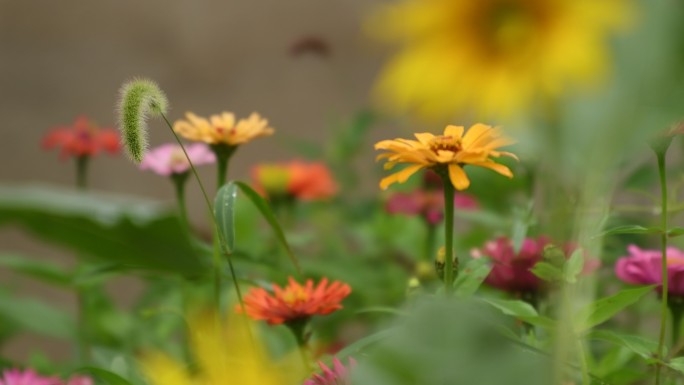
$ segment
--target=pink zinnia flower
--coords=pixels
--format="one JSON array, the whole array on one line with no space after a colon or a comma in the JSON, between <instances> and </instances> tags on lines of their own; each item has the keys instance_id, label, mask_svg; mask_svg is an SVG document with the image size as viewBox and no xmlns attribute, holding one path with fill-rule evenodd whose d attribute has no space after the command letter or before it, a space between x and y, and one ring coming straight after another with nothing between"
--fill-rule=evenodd
<instances>
[{"instance_id":1,"label":"pink zinnia flower","mask_svg":"<svg viewBox=\"0 0 684 385\"><path fill-rule=\"evenodd\" d=\"M353 358L349 358L349 368L346 368L337 358L333 358L333 367L331 368L319 361L319 365L322 371L322 374L315 374L309 379L305 381L303 385L350 385L349 370L354 368L356 362Z\"/></svg>"},{"instance_id":2,"label":"pink zinnia flower","mask_svg":"<svg viewBox=\"0 0 684 385\"><path fill-rule=\"evenodd\" d=\"M61 385L61 379L54 377L45 377L38 374L30 368L23 371L19 369L8 369L3 372L3 376L0 380L0 385Z\"/></svg>"},{"instance_id":3,"label":"pink zinnia flower","mask_svg":"<svg viewBox=\"0 0 684 385\"><path fill-rule=\"evenodd\" d=\"M482 249L474 249L471 254L474 258L489 257L493 263L492 269L485 281L490 286L506 291L517 293L535 292L541 289L544 282L532 273L531 269L542 260L545 246L552 243L550 239L544 236L540 236L536 238L525 238L517 255L514 250L512 241L506 237L500 237L495 240L486 243ZM587 274L597 269L600 265L600 260L585 258L583 273ZM563 248L567 257L577 248L572 244L564 244Z\"/></svg>"},{"instance_id":4,"label":"pink zinnia flower","mask_svg":"<svg viewBox=\"0 0 684 385\"><path fill-rule=\"evenodd\" d=\"M615 266L615 271L618 278L627 283L641 285L662 285L662 255L660 250L656 250L642 249L632 243L627 249L630 255L619 258ZM668 247L666 251L666 258L668 277L668 293L677 296L684 296L684 252L674 247ZM662 291L661 286L657 290Z\"/></svg>"},{"instance_id":5,"label":"pink zinnia flower","mask_svg":"<svg viewBox=\"0 0 684 385\"><path fill-rule=\"evenodd\" d=\"M165 176L169 176L173 174L181 174L190 170L190 164L181 147L177 144L168 143L159 146L147 152L140 165L140 170L150 170L159 175ZM195 166L215 163L216 159L215 155L206 144L200 143L185 145L186 153Z\"/></svg>"},{"instance_id":6,"label":"pink zinnia flower","mask_svg":"<svg viewBox=\"0 0 684 385\"><path fill-rule=\"evenodd\" d=\"M45 149L51 149L57 147L61 148L60 158L65 159L71 156L76 157L92 157L103 151L115 154L119 152L120 146L118 132L110 128L100 128L92 122L85 116L78 116L72 126L62 126L53 128L43 137L42 146Z\"/></svg>"}]
</instances>

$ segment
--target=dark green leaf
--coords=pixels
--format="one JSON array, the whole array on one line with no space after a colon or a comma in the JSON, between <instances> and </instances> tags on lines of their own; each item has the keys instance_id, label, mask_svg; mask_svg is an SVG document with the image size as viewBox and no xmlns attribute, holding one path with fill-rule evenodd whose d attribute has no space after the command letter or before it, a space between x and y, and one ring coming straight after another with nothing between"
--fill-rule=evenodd
<instances>
[{"instance_id":1,"label":"dark green leaf","mask_svg":"<svg viewBox=\"0 0 684 385\"><path fill-rule=\"evenodd\" d=\"M16 225L22 227L38 238L76 251L80 255L85 255L120 264L133 268L182 273L190 275L204 272L206 267L201 262L200 255L191 238L175 214L154 203L128 198L47 187L12 187L2 186L0 190L0 225Z\"/></svg>"},{"instance_id":2,"label":"dark green leaf","mask_svg":"<svg viewBox=\"0 0 684 385\"><path fill-rule=\"evenodd\" d=\"M484 258L475 258L468 261L460 272L454 283L455 293L458 296L464 298L472 296L478 289L489 274L492 268L492 267L488 259Z\"/></svg>"},{"instance_id":3,"label":"dark green leaf","mask_svg":"<svg viewBox=\"0 0 684 385\"><path fill-rule=\"evenodd\" d=\"M636 302L642 297L653 290L657 286L647 286L639 288L623 290L612 296L600 299L588 305L580 311L577 317L575 326L576 332L580 333L596 326L608 320L628 306Z\"/></svg>"},{"instance_id":4,"label":"dark green leaf","mask_svg":"<svg viewBox=\"0 0 684 385\"><path fill-rule=\"evenodd\" d=\"M504 314L509 315L533 325L540 326L546 328L552 328L555 324L553 320L539 316L539 315L532 305L526 302L518 300L508 300L489 298L482 299L487 303L502 311Z\"/></svg>"},{"instance_id":5,"label":"dark green leaf","mask_svg":"<svg viewBox=\"0 0 684 385\"><path fill-rule=\"evenodd\" d=\"M598 340L603 340L625 347L641 357L645 359L653 358L657 349L657 342L649 340L641 336L630 335L618 333L610 330L594 330L588 336L588 338Z\"/></svg>"},{"instance_id":6,"label":"dark green leaf","mask_svg":"<svg viewBox=\"0 0 684 385\"><path fill-rule=\"evenodd\" d=\"M240 181L232 181L228 183L228 185L235 184L240 190L257 208L272 228L278 240L286 251L298 274L301 274L301 269L298 261L285 237L284 233L269 205L261 196L248 185Z\"/></svg>"},{"instance_id":7,"label":"dark green leaf","mask_svg":"<svg viewBox=\"0 0 684 385\"><path fill-rule=\"evenodd\" d=\"M684 228L680 227L677 227L669 229L668 233L668 237L672 237L670 238L677 237L683 235L684 235Z\"/></svg>"},{"instance_id":8,"label":"dark green leaf","mask_svg":"<svg viewBox=\"0 0 684 385\"><path fill-rule=\"evenodd\" d=\"M0 266L29 277L34 278L43 282L63 286L69 286L72 279L70 275L62 267L47 261L16 255L5 254L0 256Z\"/></svg>"},{"instance_id":9,"label":"dark green leaf","mask_svg":"<svg viewBox=\"0 0 684 385\"><path fill-rule=\"evenodd\" d=\"M224 241L229 253L232 253L235 249L235 204L237 196L237 185L231 182L221 187L215 197L214 208L215 217L217 222L218 230L222 235L222 241Z\"/></svg>"},{"instance_id":10,"label":"dark green leaf","mask_svg":"<svg viewBox=\"0 0 684 385\"><path fill-rule=\"evenodd\" d=\"M659 227L646 227L638 225L627 225L623 226L619 226L605 231L597 235L596 237L600 237L609 235L626 234L657 234L662 233L662 229Z\"/></svg>"}]
</instances>

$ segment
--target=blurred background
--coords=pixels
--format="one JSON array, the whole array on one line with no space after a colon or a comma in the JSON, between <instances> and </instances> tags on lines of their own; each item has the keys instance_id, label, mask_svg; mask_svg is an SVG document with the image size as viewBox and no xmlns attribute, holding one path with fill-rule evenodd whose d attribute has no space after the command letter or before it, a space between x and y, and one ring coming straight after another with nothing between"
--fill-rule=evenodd
<instances>
[{"instance_id":1,"label":"blurred background","mask_svg":"<svg viewBox=\"0 0 684 385\"><path fill-rule=\"evenodd\" d=\"M319 143L328 139L330 126L347 120L368 105L369 91L383 58L362 34L362 16L374 2L367 0L326 1L310 0L191 1L173 0L62 1L0 0L0 113L4 123L0 143L0 182L13 184L30 182L74 186L74 160L58 161L58 151L43 151L40 146L42 137L50 127L71 125L77 115L85 114L102 127L114 127L117 92L123 81L139 75L156 80L167 93L171 103L170 119L179 119L187 110L205 116L227 110L243 117L256 110L268 119L277 132L273 138L258 141L239 151L231 165L230 178L248 179L249 168L257 162L285 160L295 157L297 151L285 145L301 137ZM123 156L112 157L104 155L92 160L89 184L93 189L141 196L174 204L171 183L165 178L141 172ZM17 228L5 227L0 228L0 248L71 265L74 261L69 252L42 245ZM19 295L38 296L75 310L75 298L71 293L0 271L0 279ZM23 362L29 351L42 350L56 358L64 353L65 343L21 335L4 346L3 355ZM123 305L139 293L135 278L116 278L109 290ZM206 225L199 189L191 182L187 188L190 217L201 227ZM152 121L149 141L154 146L174 139L160 122ZM366 168L372 167L373 152L370 139L361 156ZM213 185L214 169L199 170L208 185ZM377 182L368 174L361 185L374 190Z\"/></svg>"}]
</instances>

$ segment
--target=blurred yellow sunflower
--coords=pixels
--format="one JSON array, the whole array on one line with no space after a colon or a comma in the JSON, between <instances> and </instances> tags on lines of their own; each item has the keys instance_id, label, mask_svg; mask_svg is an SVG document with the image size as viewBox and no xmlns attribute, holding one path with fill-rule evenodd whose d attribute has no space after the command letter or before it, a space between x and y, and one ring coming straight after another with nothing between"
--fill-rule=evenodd
<instances>
[{"instance_id":1,"label":"blurred yellow sunflower","mask_svg":"<svg viewBox=\"0 0 684 385\"><path fill-rule=\"evenodd\" d=\"M175 132L188 140L204 142L211 145L222 145L237 146L251 141L256 138L273 135L274 131L268 124L268 120L263 118L256 112L251 114L248 118L237 120L233 113L225 112L219 115L213 115L208 119L200 117L191 112L186 112L186 120L179 120L175 122L173 127Z\"/></svg>"},{"instance_id":2,"label":"blurred yellow sunflower","mask_svg":"<svg viewBox=\"0 0 684 385\"><path fill-rule=\"evenodd\" d=\"M397 43L400 50L389 62L381 75L378 85L378 93L384 103L401 110L412 110L427 117L438 118L450 117L465 108L480 114L506 116L526 107L534 98L560 95L570 84L593 85L605 75L609 67L608 36L630 25L632 11L631 0L404 0L396 4L383 6L370 21L371 32L381 39Z\"/></svg>"},{"instance_id":3,"label":"blurred yellow sunflower","mask_svg":"<svg viewBox=\"0 0 684 385\"><path fill-rule=\"evenodd\" d=\"M142 370L151 385L239 384L244 385L288 385L302 382L308 373L302 364L297 361L298 355L291 355L276 364L269 357L254 330L250 333L249 321L241 316L234 315L225 323L218 322L216 316L206 316L195 319L191 324L191 346L197 366L191 368L163 353L154 353L145 355L141 363Z\"/></svg>"},{"instance_id":4,"label":"blurred yellow sunflower","mask_svg":"<svg viewBox=\"0 0 684 385\"><path fill-rule=\"evenodd\" d=\"M389 151L378 156L377 160L386 159L385 169L391 169L398 164L406 163L411 164L400 171L380 180L380 186L383 190L394 183L404 183L411 175L424 168L433 168L438 174L448 176L451 183L457 190L465 190L471 183L463 168L467 164L491 169L502 175L512 178L513 174L507 166L495 162L492 158L507 156L518 159L513 153L499 151L498 148L515 143L510 139L502 136L500 130L483 124L475 124L464 134L464 127L451 125L445 128L443 135L434 135L430 133L418 133L414 134L417 140L402 139L386 140L376 143L375 149Z\"/></svg>"}]
</instances>

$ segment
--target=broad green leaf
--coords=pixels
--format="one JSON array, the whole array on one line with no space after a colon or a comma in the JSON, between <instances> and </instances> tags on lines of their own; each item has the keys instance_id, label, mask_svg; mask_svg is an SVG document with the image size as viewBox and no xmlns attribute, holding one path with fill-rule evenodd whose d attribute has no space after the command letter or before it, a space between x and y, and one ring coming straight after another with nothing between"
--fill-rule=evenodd
<instances>
[{"instance_id":1,"label":"broad green leaf","mask_svg":"<svg viewBox=\"0 0 684 385\"><path fill-rule=\"evenodd\" d=\"M0 256L0 267L6 268L15 272L41 281L47 283L54 284L60 286L69 286L72 280L71 275L61 267L48 261L12 254L4 254Z\"/></svg>"},{"instance_id":2,"label":"broad green leaf","mask_svg":"<svg viewBox=\"0 0 684 385\"><path fill-rule=\"evenodd\" d=\"M121 264L129 268L182 273L188 275L202 274L208 266L202 263L201 255L175 213L155 203L132 198L93 193L84 193L52 187L16 187L0 186L0 226L16 225L22 227L37 238L75 251L79 254Z\"/></svg>"},{"instance_id":3,"label":"broad green leaf","mask_svg":"<svg viewBox=\"0 0 684 385\"><path fill-rule=\"evenodd\" d=\"M390 307L376 306L374 307L368 307L357 310L355 313L359 314L366 313L383 313L395 315L399 316L402 315L406 315L406 312Z\"/></svg>"},{"instance_id":4,"label":"broad green leaf","mask_svg":"<svg viewBox=\"0 0 684 385\"><path fill-rule=\"evenodd\" d=\"M6 292L0 292L0 319L11 323L20 329L31 332L47 336L68 339L76 339L76 327L74 319L60 308L49 305L47 303L28 298L24 298L18 297Z\"/></svg>"},{"instance_id":5,"label":"broad green leaf","mask_svg":"<svg viewBox=\"0 0 684 385\"><path fill-rule=\"evenodd\" d=\"M657 234L662 233L662 229L659 227L646 227L638 225L627 225L623 226L619 226L605 231L595 236L596 237L600 237L609 235L626 234Z\"/></svg>"},{"instance_id":6,"label":"broad green leaf","mask_svg":"<svg viewBox=\"0 0 684 385\"><path fill-rule=\"evenodd\" d=\"M237 196L237 185L231 182L221 187L216 195L214 205L214 214L217 222L218 230L222 235L221 239L225 242L228 252L231 253L235 250L235 204Z\"/></svg>"},{"instance_id":7,"label":"broad green leaf","mask_svg":"<svg viewBox=\"0 0 684 385\"><path fill-rule=\"evenodd\" d=\"M668 237L674 238L679 236L684 235L684 228L680 227L677 227L669 229L668 233Z\"/></svg>"},{"instance_id":8,"label":"broad green leaf","mask_svg":"<svg viewBox=\"0 0 684 385\"><path fill-rule=\"evenodd\" d=\"M487 277L492 269L490 262L487 258L474 258L467 262L460 272L454 283L455 293L458 297L466 298L472 296L478 289Z\"/></svg>"},{"instance_id":9,"label":"broad green leaf","mask_svg":"<svg viewBox=\"0 0 684 385\"><path fill-rule=\"evenodd\" d=\"M678 357L671 359L667 364L667 366L683 374L684 374L684 357Z\"/></svg>"},{"instance_id":10,"label":"broad green leaf","mask_svg":"<svg viewBox=\"0 0 684 385\"><path fill-rule=\"evenodd\" d=\"M589 333L588 338L596 340L604 340L626 348L645 359L649 359L654 357L658 345L656 341L649 340L641 336L623 334L608 330L596 330Z\"/></svg>"},{"instance_id":11,"label":"broad green leaf","mask_svg":"<svg viewBox=\"0 0 684 385\"><path fill-rule=\"evenodd\" d=\"M653 285L639 288L623 290L614 295L600 299L588 305L579 312L576 318L575 329L578 334L596 326L608 320L628 306L636 302L642 297L653 290L656 286Z\"/></svg>"},{"instance_id":12,"label":"broad green leaf","mask_svg":"<svg viewBox=\"0 0 684 385\"><path fill-rule=\"evenodd\" d=\"M570 257L564 265L563 272L563 277L565 281L571 283L576 283L577 277L582 271L584 267L584 254L582 249L578 247L578 249L574 251Z\"/></svg>"},{"instance_id":13,"label":"broad green leaf","mask_svg":"<svg viewBox=\"0 0 684 385\"><path fill-rule=\"evenodd\" d=\"M537 262L534 266L530 271L536 276L546 281L553 282L558 281L562 279L564 275L563 271L559 268L547 262Z\"/></svg>"},{"instance_id":14,"label":"broad green leaf","mask_svg":"<svg viewBox=\"0 0 684 385\"><path fill-rule=\"evenodd\" d=\"M110 385L133 385L133 384L119 375L111 371L96 367L89 366L85 367L82 367L73 371L72 373L87 373L95 376Z\"/></svg>"},{"instance_id":15,"label":"broad green leaf","mask_svg":"<svg viewBox=\"0 0 684 385\"><path fill-rule=\"evenodd\" d=\"M286 251L298 274L301 274L301 269L299 263L290 246L281 227L278 222L269 205L261 196L248 185L240 181L232 181L227 184L230 185L235 184L240 190L257 208L272 228L278 240Z\"/></svg>"}]
</instances>

